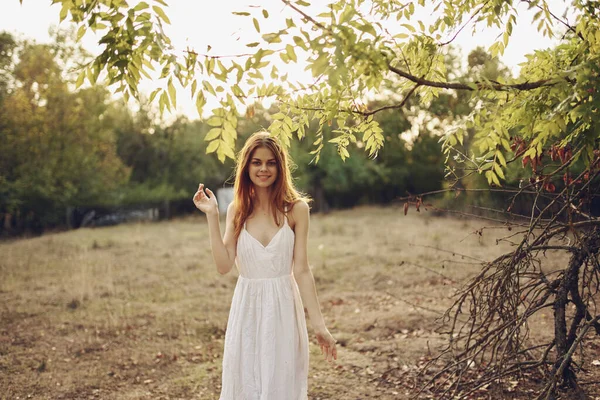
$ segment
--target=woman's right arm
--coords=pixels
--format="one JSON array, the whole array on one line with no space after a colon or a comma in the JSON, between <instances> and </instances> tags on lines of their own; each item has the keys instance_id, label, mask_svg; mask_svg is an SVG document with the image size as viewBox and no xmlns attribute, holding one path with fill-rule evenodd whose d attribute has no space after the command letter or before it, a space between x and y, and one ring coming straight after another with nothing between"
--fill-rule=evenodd
<instances>
[{"instance_id":1,"label":"woman's right arm","mask_svg":"<svg viewBox=\"0 0 600 400\"><path fill-rule=\"evenodd\" d=\"M217 269L220 274L226 274L232 269L236 256L236 244L234 224L235 208L233 202L229 205L227 210L225 234L223 238L221 236L218 206L216 201L216 197L210 189L206 189L208 196L204 193L204 186L200 184L198 190L194 196L194 202L197 208L206 213L209 229L209 234L212 253Z\"/></svg>"}]
</instances>

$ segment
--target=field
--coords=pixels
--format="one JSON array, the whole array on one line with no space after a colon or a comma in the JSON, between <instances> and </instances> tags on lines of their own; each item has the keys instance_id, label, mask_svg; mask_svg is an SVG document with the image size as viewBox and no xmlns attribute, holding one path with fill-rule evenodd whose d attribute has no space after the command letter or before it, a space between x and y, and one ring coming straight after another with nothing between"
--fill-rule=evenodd
<instances>
[{"instance_id":1,"label":"field","mask_svg":"<svg viewBox=\"0 0 600 400\"><path fill-rule=\"evenodd\" d=\"M78 230L0 243L0 399L218 399L224 331L237 274L218 275L212 262L205 219L200 216L165 222ZM436 319L450 303L457 288L480 269L470 257L488 260L508 249L506 244L496 245L496 238L506 233L505 228L484 230L482 236L475 233L484 223L412 212L404 216L401 208L364 207L312 216L309 255L326 323L339 344L339 360L333 365L323 361L309 325L310 345L309 399L406 399L414 393L412 376L416 366L438 346L442 337L435 333ZM527 398L527 390L508 382L496 386L488 398ZM542 316L536 320L534 330L540 335L552 334L552 320ZM600 376L600 365L582 375L588 382ZM600 400L600 390L591 383L586 389ZM599 359L600 347L595 341L589 349Z\"/></svg>"}]
</instances>

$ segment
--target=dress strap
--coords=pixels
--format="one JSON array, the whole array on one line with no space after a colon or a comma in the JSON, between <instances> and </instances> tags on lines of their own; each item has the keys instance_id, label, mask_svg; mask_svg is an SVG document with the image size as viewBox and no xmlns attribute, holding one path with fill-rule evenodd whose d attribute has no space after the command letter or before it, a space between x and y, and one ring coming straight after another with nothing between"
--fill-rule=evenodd
<instances>
[{"instance_id":1,"label":"dress strap","mask_svg":"<svg viewBox=\"0 0 600 400\"><path fill-rule=\"evenodd\" d=\"M284 224L288 223L287 214L287 206L288 205L284 206Z\"/></svg>"}]
</instances>

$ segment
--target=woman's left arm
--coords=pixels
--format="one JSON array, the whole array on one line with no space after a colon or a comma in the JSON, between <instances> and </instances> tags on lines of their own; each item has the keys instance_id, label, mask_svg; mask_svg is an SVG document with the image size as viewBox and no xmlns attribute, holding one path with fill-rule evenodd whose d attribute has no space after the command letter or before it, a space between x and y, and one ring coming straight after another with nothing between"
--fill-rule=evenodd
<instances>
[{"instance_id":1,"label":"woman's left arm","mask_svg":"<svg viewBox=\"0 0 600 400\"><path fill-rule=\"evenodd\" d=\"M337 358L336 342L326 327L321 311L317 295L313 274L309 267L307 251L310 214L309 207L307 203L303 201L299 201L293 206L292 213L295 223L295 243L294 248L293 271L294 276L299 288L303 304L306 307L311 324L314 330L322 352L327 360L330 361Z\"/></svg>"}]
</instances>

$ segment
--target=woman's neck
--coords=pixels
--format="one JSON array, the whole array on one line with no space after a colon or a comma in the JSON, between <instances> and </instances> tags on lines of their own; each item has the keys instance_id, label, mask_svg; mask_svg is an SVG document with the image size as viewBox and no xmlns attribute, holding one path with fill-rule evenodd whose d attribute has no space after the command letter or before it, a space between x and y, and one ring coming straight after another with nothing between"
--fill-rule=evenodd
<instances>
[{"instance_id":1,"label":"woman's neck","mask_svg":"<svg viewBox=\"0 0 600 400\"><path fill-rule=\"evenodd\" d=\"M269 212L271 207L270 202L270 192L268 188L255 188L255 192L254 207L253 207L256 211Z\"/></svg>"}]
</instances>

